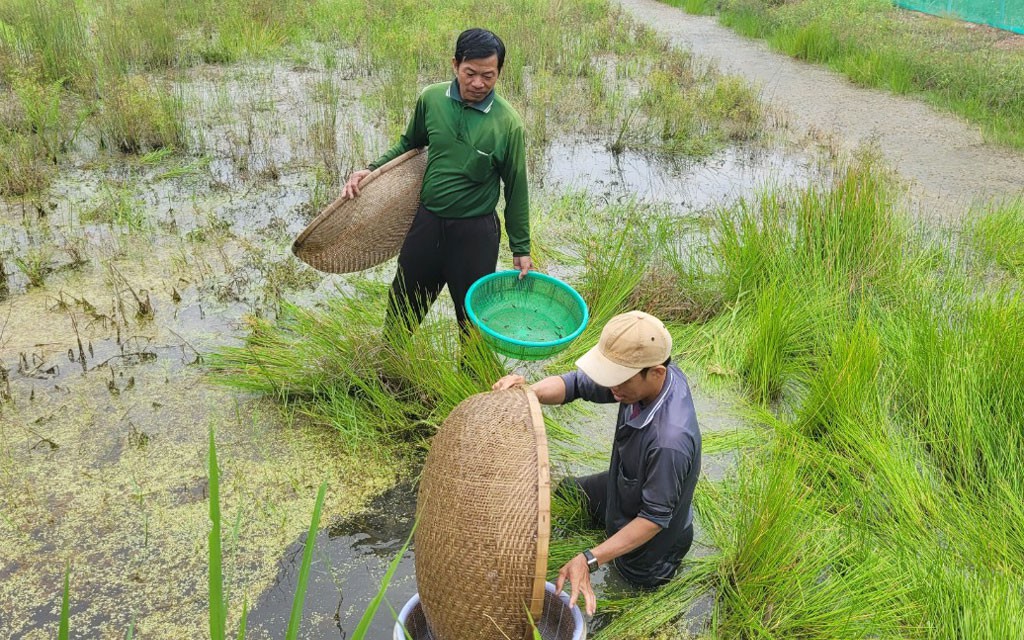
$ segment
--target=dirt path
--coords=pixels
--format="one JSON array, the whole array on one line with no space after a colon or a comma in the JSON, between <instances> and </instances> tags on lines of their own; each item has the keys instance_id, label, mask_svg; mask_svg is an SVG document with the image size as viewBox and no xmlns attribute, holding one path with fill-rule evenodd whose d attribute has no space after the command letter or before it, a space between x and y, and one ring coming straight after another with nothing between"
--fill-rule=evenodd
<instances>
[{"instance_id":1,"label":"dirt path","mask_svg":"<svg viewBox=\"0 0 1024 640\"><path fill-rule=\"evenodd\" d=\"M760 87L764 99L782 111L791 127L800 133L825 134L846 151L865 143L874 142L887 162L910 184L911 210L927 218L953 220L962 215L972 203L1016 197L1024 195L1024 153L985 144L979 130L951 115L940 113L923 102L857 86L831 71L772 52L763 42L746 39L717 24L714 18L694 16L654 0L620 0L620 4L632 15L678 46L713 61L722 71L740 75Z\"/></svg>"}]
</instances>

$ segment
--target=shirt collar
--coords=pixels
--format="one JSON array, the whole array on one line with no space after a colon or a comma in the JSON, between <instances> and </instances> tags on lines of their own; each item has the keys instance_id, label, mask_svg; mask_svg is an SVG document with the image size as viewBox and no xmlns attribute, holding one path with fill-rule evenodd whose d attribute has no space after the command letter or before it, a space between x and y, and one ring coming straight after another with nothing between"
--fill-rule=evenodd
<instances>
[{"instance_id":1,"label":"shirt collar","mask_svg":"<svg viewBox=\"0 0 1024 640\"><path fill-rule=\"evenodd\" d=\"M635 417L626 419L624 424L637 429L641 429L647 426L651 422L658 411L664 404L672 388L675 384L675 375L672 368L668 368L665 384L655 400L646 407L642 407L640 412ZM632 404L625 407L625 415L629 416L632 412L634 405Z\"/></svg>"},{"instance_id":2,"label":"shirt collar","mask_svg":"<svg viewBox=\"0 0 1024 640\"><path fill-rule=\"evenodd\" d=\"M460 103L475 109L483 113L489 113L493 104L495 97L495 93L493 88L484 99L477 103L470 104L463 101L461 97L457 80L453 79L450 84L447 93L448 97Z\"/></svg>"}]
</instances>

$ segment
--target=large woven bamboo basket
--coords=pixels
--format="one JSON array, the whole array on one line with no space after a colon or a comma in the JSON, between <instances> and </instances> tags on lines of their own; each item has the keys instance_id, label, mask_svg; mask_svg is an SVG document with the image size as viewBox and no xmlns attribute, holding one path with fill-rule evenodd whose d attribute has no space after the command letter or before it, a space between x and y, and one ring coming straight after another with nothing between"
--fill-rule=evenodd
<instances>
[{"instance_id":1,"label":"large woven bamboo basket","mask_svg":"<svg viewBox=\"0 0 1024 640\"><path fill-rule=\"evenodd\" d=\"M527 610L539 621L544 610L546 569L550 531L550 480L546 436L539 401L526 387L473 395L455 407L434 437L421 477L418 499L418 524L415 536L415 560L418 590L425 619L436 640L491 640L504 637L520 640L529 634Z\"/></svg>"},{"instance_id":2,"label":"large woven bamboo basket","mask_svg":"<svg viewBox=\"0 0 1024 640\"><path fill-rule=\"evenodd\" d=\"M398 254L418 208L421 188L427 162L427 149L416 149L405 153L373 171L360 182L360 197L348 199L339 197L321 212L294 241L292 251L300 259L318 270L333 273L348 273L363 270L387 261Z\"/></svg>"}]
</instances>

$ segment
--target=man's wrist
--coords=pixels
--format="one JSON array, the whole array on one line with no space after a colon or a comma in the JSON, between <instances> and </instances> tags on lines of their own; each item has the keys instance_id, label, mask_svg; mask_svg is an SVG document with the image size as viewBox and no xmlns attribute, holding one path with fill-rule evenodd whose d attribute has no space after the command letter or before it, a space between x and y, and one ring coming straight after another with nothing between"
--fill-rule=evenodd
<instances>
[{"instance_id":1,"label":"man's wrist","mask_svg":"<svg viewBox=\"0 0 1024 640\"><path fill-rule=\"evenodd\" d=\"M599 568L599 564L597 559L594 555L591 550L587 549L582 552L582 554L587 564L589 572L592 573Z\"/></svg>"}]
</instances>

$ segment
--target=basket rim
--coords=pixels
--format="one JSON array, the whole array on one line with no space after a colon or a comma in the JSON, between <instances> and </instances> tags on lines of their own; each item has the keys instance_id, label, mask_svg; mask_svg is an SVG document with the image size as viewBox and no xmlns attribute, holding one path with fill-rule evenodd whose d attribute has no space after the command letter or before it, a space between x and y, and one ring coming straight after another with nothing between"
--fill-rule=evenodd
<instances>
[{"instance_id":1,"label":"basket rim","mask_svg":"<svg viewBox=\"0 0 1024 640\"><path fill-rule=\"evenodd\" d=\"M556 592L556 585L545 579L544 590L548 593L553 594L563 602L573 618L574 636L585 637L586 627L586 621L583 616L581 608L570 603L569 598L570 594L564 590L560 593ZM395 620L395 625L393 629L394 638L405 638L407 633L404 623L420 603L420 597L417 590L405 603Z\"/></svg>"},{"instance_id":2,"label":"basket rim","mask_svg":"<svg viewBox=\"0 0 1024 640\"><path fill-rule=\"evenodd\" d=\"M483 323L474 310L472 303L473 295L477 288L493 280L506 279L513 275L518 278L520 272L516 270L504 270L485 275L472 284L465 297L465 307L471 321L486 335L511 345L530 348L553 347L568 343L580 336L585 329L589 321L589 309L582 297L575 289L563 281L550 275L534 271L528 271L525 278L535 278L550 282L569 293L583 313L582 321L571 334L557 340L547 341L527 341L514 338L498 333Z\"/></svg>"}]
</instances>

